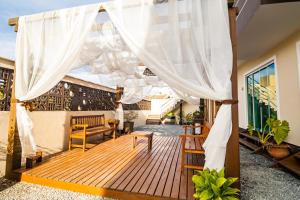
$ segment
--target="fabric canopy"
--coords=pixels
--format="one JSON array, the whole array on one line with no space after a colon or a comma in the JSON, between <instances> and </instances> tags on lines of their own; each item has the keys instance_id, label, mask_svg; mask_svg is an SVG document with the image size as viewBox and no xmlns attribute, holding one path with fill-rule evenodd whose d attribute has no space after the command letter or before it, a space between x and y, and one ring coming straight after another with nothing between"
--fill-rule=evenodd
<instances>
[{"instance_id":1,"label":"fabric canopy","mask_svg":"<svg viewBox=\"0 0 300 200\"><path fill-rule=\"evenodd\" d=\"M232 50L229 30L227 0L193 0L171 1L163 3L156 3L151 0L116 0L108 2L23 17L19 17L19 31L17 35L16 74L16 97L22 101L29 100L41 95L49 90L63 78L70 70L82 67L86 69L92 74L106 74L119 85L125 87L125 93L121 101L126 103L140 100L155 83L166 84L171 88L183 99L193 102L197 99L202 98L217 100L231 99L231 86ZM215 122L205 143L205 150L206 158L205 167L210 168L221 169L224 165L226 146L231 133L231 105L222 105L217 115ZM32 124L24 108L18 106L18 126L21 127L20 135L28 138L31 134ZM142 74L141 62L158 77L148 77ZM108 14L98 13L100 5L106 10Z\"/></svg>"}]
</instances>

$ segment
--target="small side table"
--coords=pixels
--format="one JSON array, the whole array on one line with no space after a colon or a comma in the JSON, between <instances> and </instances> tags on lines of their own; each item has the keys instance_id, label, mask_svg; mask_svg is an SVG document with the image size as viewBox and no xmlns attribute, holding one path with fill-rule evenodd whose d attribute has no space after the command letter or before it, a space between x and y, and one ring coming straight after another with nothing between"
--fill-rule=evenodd
<instances>
[{"instance_id":1,"label":"small side table","mask_svg":"<svg viewBox=\"0 0 300 200\"><path fill-rule=\"evenodd\" d=\"M153 132L145 131L135 131L130 134L132 136L133 140L133 148L137 147L136 146L137 140L137 138L147 138L148 140L148 151L151 151L152 147L153 136Z\"/></svg>"}]
</instances>

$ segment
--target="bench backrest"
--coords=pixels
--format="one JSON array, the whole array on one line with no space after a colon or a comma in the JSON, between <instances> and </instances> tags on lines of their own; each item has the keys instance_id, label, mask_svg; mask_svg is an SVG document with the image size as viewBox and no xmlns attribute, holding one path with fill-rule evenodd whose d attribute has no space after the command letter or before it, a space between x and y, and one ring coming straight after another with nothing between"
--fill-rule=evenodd
<instances>
[{"instance_id":1,"label":"bench backrest","mask_svg":"<svg viewBox=\"0 0 300 200\"><path fill-rule=\"evenodd\" d=\"M88 126L88 127L105 126L105 118L104 114L100 115L94 115L78 116L71 116L70 123L71 127L72 125L81 124L87 124Z\"/></svg>"}]
</instances>

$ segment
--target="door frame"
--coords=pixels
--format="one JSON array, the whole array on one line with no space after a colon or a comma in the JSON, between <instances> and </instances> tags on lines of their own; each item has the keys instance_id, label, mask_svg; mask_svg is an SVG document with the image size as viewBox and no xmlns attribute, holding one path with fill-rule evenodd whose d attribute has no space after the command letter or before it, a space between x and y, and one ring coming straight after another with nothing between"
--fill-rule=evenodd
<instances>
[{"instance_id":1,"label":"door frame","mask_svg":"<svg viewBox=\"0 0 300 200\"><path fill-rule=\"evenodd\" d=\"M244 94L245 102L244 106L246 123L248 124L249 123L248 114L248 106L247 87L247 76L256 72L263 68L268 67L266 66L272 63L274 64L275 73L276 87L276 94L277 112L277 119L280 119L280 97L279 82L278 73L277 60L276 55L273 55L273 56L265 60L249 70L247 70L247 72L243 74L244 84Z\"/></svg>"}]
</instances>

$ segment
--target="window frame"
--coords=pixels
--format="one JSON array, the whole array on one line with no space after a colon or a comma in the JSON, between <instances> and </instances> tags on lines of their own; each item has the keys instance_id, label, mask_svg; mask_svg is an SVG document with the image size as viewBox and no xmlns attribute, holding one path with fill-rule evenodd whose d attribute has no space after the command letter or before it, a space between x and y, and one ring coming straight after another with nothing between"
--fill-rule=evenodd
<instances>
[{"instance_id":1,"label":"window frame","mask_svg":"<svg viewBox=\"0 0 300 200\"><path fill-rule=\"evenodd\" d=\"M247 77L252 74L266 67L273 62L275 70L276 89L276 93L277 113L277 119L280 119L280 98L279 81L278 77L277 62L276 57L275 55L271 57L262 62L254 67L253 67L245 73L244 74L243 79L244 87L244 95L245 102L243 106L244 108L244 119L246 119L245 122L245 126L246 128L249 122L248 115L248 106L247 81ZM300 40L299 43L300 45Z\"/></svg>"}]
</instances>

